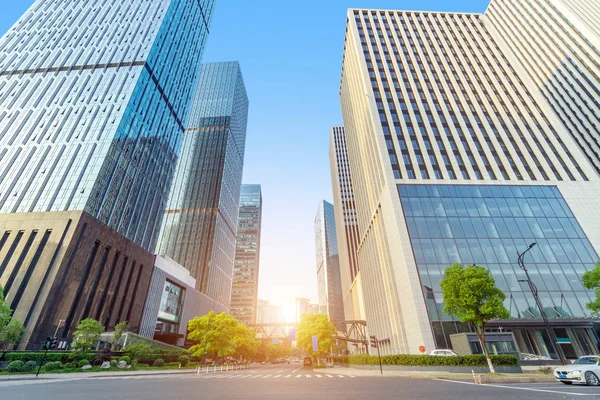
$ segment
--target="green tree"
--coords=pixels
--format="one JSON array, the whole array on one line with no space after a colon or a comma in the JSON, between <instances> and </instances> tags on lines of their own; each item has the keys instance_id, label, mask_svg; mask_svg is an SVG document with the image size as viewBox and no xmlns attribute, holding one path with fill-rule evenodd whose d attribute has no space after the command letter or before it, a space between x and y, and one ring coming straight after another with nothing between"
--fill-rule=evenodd
<instances>
[{"instance_id":1,"label":"green tree","mask_svg":"<svg viewBox=\"0 0 600 400\"><path fill-rule=\"evenodd\" d=\"M130 328L127 321L121 321L116 326L115 325L113 338L111 340L111 348L114 352L116 350L119 343L123 337L125 333L129 332Z\"/></svg>"},{"instance_id":2,"label":"green tree","mask_svg":"<svg viewBox=\"0 0 600 400\"><path fill-rule=\"evenodd\" d=\"M149 344L141 343L139 344L132 344L125 347L124 352L133 362L137 362L141 360L146 360L150 357L152 353L152 349Z\"/></svg>"},{"instance_id":3,"label":"green tree","mask_svg":"<svg viewBox=\"0 0 600 400\"><path fill-rule=\"evenodd\" d=\"M12 311L9 305L4 299L4 290L0 285L0 349L5 350L9 347L17 343L21 338L25 330L25 329L22 323L12 317Z\"/></svg>"},{"instance_id":4,"label":"green tree","mask_svg":"<svg viewBox=\"0 0 600 400\"><path fill-rule=\"evenodd\" d=\"M290 353L290 349L286 347L281 344L268 344L266 347L266 353L269 360L274 360L279 358L288 357L289 357Z\"/></svg>"},{"instance_id":5,"label":"green tree","mask_svg":"<svg viewBox=\"0 0 600 400\"><path fill-rule=\"evenodd\" d=\"M335 327L330 321L329 317L324 314L303 314L297 328L297 347L304 350L309 354L314 354L312 342L312 337L317 335L318 349L317 356L329 354L335 342L334 337L336 335L337 331Z\"/></svg>"},{"instance_id":6,"label":"green tree","mask_svg":"<svg viewBox=\"0 0 600 400\"><path fill-rule=\"evenodd\" d=\"M236 349L234 354L238 357L247 360L252 359L256 356L259 347L259 343L256 338L256 332L252 329L249 328L244 324L239 323L238 328L235 334L234 339Z\"/></svg>"},{"instance_id":7,"label":"green tree","mask_svg":"<svg viewBox=\"0 0 600 400\"><path fill-rule=\"evenodd\" d=\"M596 317L600 315L600 261L598 261L594 269L586 272L582 277L582 281L585 288L589 290L595 289L595 293L596 297L593 301L589 302L586 306L592 313Z\"/></svg>"},{"instance_id":8,"label":"green tree","mask_svg":"<svg viewBox=\"0 0 600 400\"><path fill-rule=\"evenodd\" d=\"M491 372L495 372L485 341L485 326L491 319L504 319L509 318L509 311L504 307L503 302L506 297L504 293L496 287L495 280L486 268L473 265L465 268L460 264L456 263L451 266L447 267L441 282L441 286L445 303L444 312L455 315L462 322L471 324L480 342Z\"/></svg>"},{"instance_id":9,"label":"green tree","mask_svg":"<svg viewBox=\"0 0 600 400\"><path fill-rule=\"evenodd\" d=\"M247 338L241 337L246 334L240 326L240 322L227 313L215 314L213 311L201 317L197 317L189 321L188 326L189 333L188 338L196 342L190 349L193 355L201 358L205 352L216 357L224 357L234 355L238 348L248 344Z\"/></svg>"},{"instance_id":10,"label":"green tree","mask_svg":"<svg viewBox=\"0 0 600 400\"><path fill-rule=\"evenodd\" d=\"M75 350L89 350L98 343L101 334L104 333L104 328L102 324L98 321L92 318L88 318L81 321L78 326L73 336L74 342L73 346Z\"/></svg>"}]
</instances>

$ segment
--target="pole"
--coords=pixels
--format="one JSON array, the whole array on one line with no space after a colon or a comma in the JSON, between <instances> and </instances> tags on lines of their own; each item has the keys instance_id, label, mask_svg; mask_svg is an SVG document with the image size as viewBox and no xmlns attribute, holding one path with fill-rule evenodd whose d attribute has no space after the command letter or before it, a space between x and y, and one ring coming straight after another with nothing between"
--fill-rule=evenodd
<instances>
[{"instance_id":1,"label":"pole","mask_svg":"<svg viewBox=\"0 0 600 400\"><path fill-rule=\"evenodd\" d=\"M548 318L543 306L539 297L537 288L531 279L527 269L524 263L524 255L536 245L536 243L532 243L527 250L520 254L517 251L518 257L518 262L519 266L524 272L526 276L526 281L531 291L544 323L545 328L549 336L552 343L553 348L556 352L559 357L561 365L566 365L567 362L561 347L557 342L557 338L553 328L552 329L549 323Z\"/></svg>"},{"instance_id":2,"label":"pole","mask_svg":"<svg viewBox=\"0 0 600 400\"><path fill-rule=\"evenodd\" d=\"M379 342L377 342L377 348L379 360L380 370L381 375L383 375L382 364L380 352L380 349Z\"/></svg>"},{"instance_id":3,"label":"pole","mask_svg":"<svg viewBox=\"0 0 600 400\"><path fill-rule=\"evenodd\" d=\"M48 354L48 349L46 349L43 357L41 361L37 371L36 374L36 378L38 377L39 373L44 362L46 358L47 352Z\"/></svg>"},{"instance_id":4,"label":"pole","mask_svg":"<svg viewBox=\"0 0 600 400\"><path fill-rule=\"evenodd\" d=\"M61 320L63 319L59 320L59 323L55 331L54 336L55 337L57 337L59 329L60 329L61 325L61 324L65 322L65 320Z\"/></svg>"}]
</instances>

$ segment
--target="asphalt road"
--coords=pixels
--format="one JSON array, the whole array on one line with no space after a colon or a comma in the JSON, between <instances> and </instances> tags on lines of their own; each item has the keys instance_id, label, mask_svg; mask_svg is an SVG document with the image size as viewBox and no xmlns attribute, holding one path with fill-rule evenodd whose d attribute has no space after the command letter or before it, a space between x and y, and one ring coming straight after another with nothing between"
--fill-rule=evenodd
<instances>
[{"instance_id":1,"label":"asphalt road","mask_svg":"<svg viewBox=\"0 0 600 400\"><path fill-rule=\"evenodd\" d=\"M456 382L444 380L366 377L354 377L350 375L329 375L326 370L312 370L296 364L260 367L254 370L194 375L138 376L130 377L107 377L86 379L0 382L0 399L23 400L41 399L80 400L118 399L123 400L205 399L292 400L318 399L339 400L367 399L388 400L462 400L467 399L486 400L490 399L525 400L543 400L600 399L600 388L554 384L488 385L474 385L467 382Z\"/></svg>"}]
</instances>

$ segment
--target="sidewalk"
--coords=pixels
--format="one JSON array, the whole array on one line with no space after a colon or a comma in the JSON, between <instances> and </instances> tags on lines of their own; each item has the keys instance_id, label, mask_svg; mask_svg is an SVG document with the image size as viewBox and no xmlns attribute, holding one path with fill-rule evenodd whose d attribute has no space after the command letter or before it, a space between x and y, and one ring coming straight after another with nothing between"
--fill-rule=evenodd
<instances>
[{"instance_id":1,"label":"sidewalk","mask_svg":"<svg viewBox=\"0 0 600 400\"><path fill-rule=\"evenodd\" d=\"M474 381L473 374L463 373L455 373L435 371L402 371L383 368L383 376L379 369L367 369L337 366L334 368L327 368L323 370L330 374L342 375L360 377L376 377L399 378L426 379L440 379L464 381ZM557 381L550 375L545 376L541 375L521 374L508 374L493 376L482 374L476 374L477 379L483 384L500 383L552 383Z\"/></svg>"},{"instance_id":2,"label":"sidewalk","mask_svg":"<svg viewBox=\"0 0 600 400\"><path fill-rule=\"evenodd\" d=\"M129 371L125 370L121 371L93 372L58 373L51 373L41 374L36 378L35 374L0 375L0 382L8 381L29 380L50 380L59 379L63 380L76 379L86 379L100 377L116 377L139 376L168 375L191 374L197 374L197 369L174 369L172 370L151 370ZM216 367L216 372L228 372L226 370L221 371L220 367ZM211 366L208 373L215 373L215 372ZM206 374L207 372L204 368L201 373ZM256 366L249 368L253 370ZM228 371L232 372L235 370L230 370Z\"/></svg>"}]
</instances>

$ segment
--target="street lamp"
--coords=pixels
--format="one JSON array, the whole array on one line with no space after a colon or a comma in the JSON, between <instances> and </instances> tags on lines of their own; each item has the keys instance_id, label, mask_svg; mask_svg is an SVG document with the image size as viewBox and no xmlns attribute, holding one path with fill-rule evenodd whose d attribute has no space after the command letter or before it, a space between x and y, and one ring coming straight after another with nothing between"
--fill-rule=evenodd
<instances>
[{"instance_id":1,"label":"street lamp","mask_svg":"<svg viewBox=\"0 0 600 400\"><path fill-rule=\"evenodd\" d=\"M525 272L526 279L520 280L517 281L521 282L528 283L530 289L532 293L537 306L544 322L545 327L552 343L552 345L559 357L561 365L566 365L566 360L562 350L558 344L556 336L554 330L550 326L547 315L541 302L539 298L537 288L530 278L528 271L524 263L524 258L525 254L533 248L536 244L535 242L530 244L528 248L523 252L519 254L517 250L518 258L518 264L521 269Z\"/></svg>"}]
</instances>

